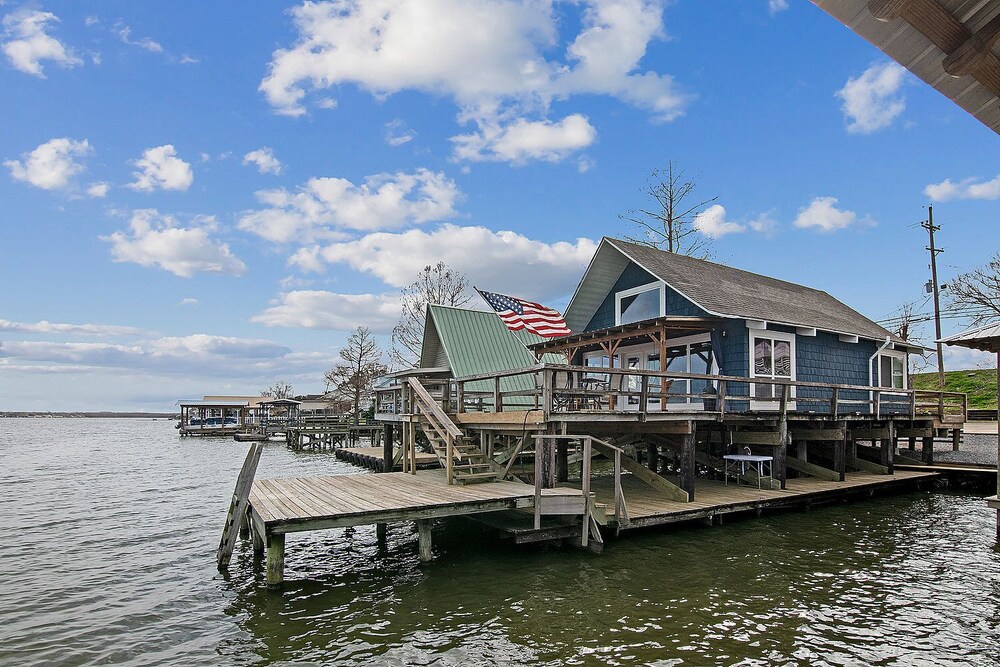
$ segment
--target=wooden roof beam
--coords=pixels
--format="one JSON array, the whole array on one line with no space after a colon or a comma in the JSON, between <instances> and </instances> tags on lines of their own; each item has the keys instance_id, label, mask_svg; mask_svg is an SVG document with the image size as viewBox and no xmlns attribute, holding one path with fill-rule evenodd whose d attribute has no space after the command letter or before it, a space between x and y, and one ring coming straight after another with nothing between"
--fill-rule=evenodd
<instances>
[{"instance_id":1,"label":"wooden roof beam","mask_svg":"<svg viewBox=\"0 0 1000 667\"><path fill-rule=\"evenodd\" d=\"M972 76L996 95L1000 96L1000 59L992 51L992 47L1000 38L1000 16L994 18L974 34L960 21L935 0L869 0L868 10L878 21L887 22L901 18L931 41L935 46L946 54L942 66L949 75L956 77L966 75Z\"/></svg>"}]
</instances>

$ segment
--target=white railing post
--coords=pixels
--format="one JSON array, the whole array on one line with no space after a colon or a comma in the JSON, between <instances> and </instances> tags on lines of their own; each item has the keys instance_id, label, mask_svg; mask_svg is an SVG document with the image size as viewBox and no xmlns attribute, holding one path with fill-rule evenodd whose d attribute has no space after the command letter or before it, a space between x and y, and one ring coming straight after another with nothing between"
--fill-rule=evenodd
<instances>
[{"instance_id":1,"label":"white railing post","mask_svg":"<svg viewBox=\"0 0 1000 667\"><path fill-rule=\"evenodd\" d=\"M582 477L583 509L583 524L581 541L584 548L588 545L590 522L590 499L591 477L591 461L592 439L591 435L584 438L583 445Z\"/></svg>"}]
</instances>

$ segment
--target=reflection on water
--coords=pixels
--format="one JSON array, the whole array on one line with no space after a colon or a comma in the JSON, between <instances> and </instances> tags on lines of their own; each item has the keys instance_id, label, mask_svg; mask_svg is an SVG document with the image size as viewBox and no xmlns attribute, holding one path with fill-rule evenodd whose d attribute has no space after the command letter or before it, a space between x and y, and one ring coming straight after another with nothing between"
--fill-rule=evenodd
<instances>
[{"instance_id":1,"label":"reflection on water","mask_svg":"<svg viewBox=\"0 0 1000 667\"><path fill-rule=\"evenodd\" d=\"M1000 558L993 541L993 514L974 496L923 493L703 527L628 535L610 542L603 556L552 548L503 546L472 523L454 522L435 529L435 563L419 565L412 527L394 524L382 549L372 527L288 536L285 590L269 592L246 544L237 548L228 577L214 571L214 554L228 501L246 446L226 439L178 439L171 422L127 420L0 420L0 516L7 531L0 545L4 605L0 607L0 664L109 664L156 665L309 663L324 664L633 664L850 665L873 664L984 665L1000 663ZM271 442L262 456L260 476L352 473L358 470L325 454L294 452Z\"/></svg>"}]
</instances>

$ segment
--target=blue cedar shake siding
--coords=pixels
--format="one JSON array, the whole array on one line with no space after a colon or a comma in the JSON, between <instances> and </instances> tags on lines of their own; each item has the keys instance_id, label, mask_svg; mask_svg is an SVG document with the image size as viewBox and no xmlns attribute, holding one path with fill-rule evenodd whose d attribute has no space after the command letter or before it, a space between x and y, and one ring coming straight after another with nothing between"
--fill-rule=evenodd
<instances>
[{"instance_id":1,"label":"blue cedar shake siding","mask_svg":"<svg viewBox=\"0 0 1000 667\"><path fill-rule=\"evenodd\" d=\"M876 342L862 339L858 344L841 342L837 334L819 331L816 336L796 336L796 379L803 381L869 386L869 360L880 345ZM723 375L745 377L750 375L749 331L743 319L728 319L721 322L720 328L724 335L716 339L721 348L720 370ZM607 328L615 325L615 296L618 292L659 281L635 263L630 262L589 322L586 331ZM708 316L706 312L666 286L667 315L696 316ZM798 388L796 392L798 398L823 398L821 402L801 400L796 408L803 411L828 412L829 390ZM870 412L866 403L846 403L851 400L868 401L868 392L844 392L841 396L841 412ZM733 383L727 387L727 394L732 397L749 395L749 386L745 383ZM749 409L747 401L731 401L726 408L737 411ZM769 325L768 330L795 333L795 327Z\"/></svg>"},{"instance_id":2,"label":"blue cedar shake siding","mask_svg":"<svg viewBox=\"0 0 1000 667\"><path fill-rule=\"evenodd\" d=\"M610 292L598 308L584 331L590 331L615 326L615 295L619 292L652 283L660 281L631 261L624 270ZM691 316L707 316L706 312L683 297L667 286L666 291L666 315Z\"/></svg>"}]
</instances>

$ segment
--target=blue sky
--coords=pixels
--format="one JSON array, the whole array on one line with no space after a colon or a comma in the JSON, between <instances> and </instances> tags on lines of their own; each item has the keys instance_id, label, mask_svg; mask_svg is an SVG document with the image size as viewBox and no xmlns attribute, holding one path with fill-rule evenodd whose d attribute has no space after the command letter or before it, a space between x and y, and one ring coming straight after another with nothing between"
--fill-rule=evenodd
<instances>
[{"instance_id":1,"label":"blue sky","mask_svg":"<svg viewBox=\"0 0 1000 667\"><path fill-rule=\"evenodd\" d=\"M944 279L988 262L1000 240L1000 147L997 136L809 2L657 0L370 2L296 4L184 3L167 11L134 1L20 3L0 1L0 164L0 279L0 406L5 409L169 409L177 398L213 393L254 393L281 377L303 392L318 390L350 328L365 323L384 336L396 321L398 292L426 264L443 259L483 288L564 306L600 236L635 233L616 216L645 202L639 190L651 170L675 159L719 205L699 221L717 261L824 289L877 320L919 298L928 273L922 207L934 203ZM956 367L978 362L972 354L951 358Z\"/></svg>"}]
</instances>

